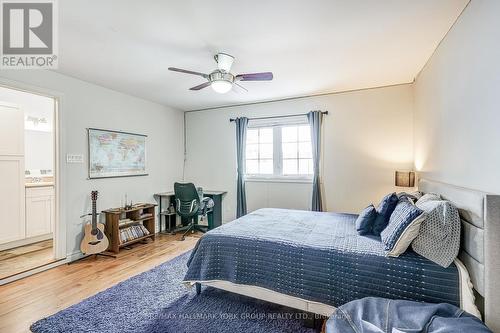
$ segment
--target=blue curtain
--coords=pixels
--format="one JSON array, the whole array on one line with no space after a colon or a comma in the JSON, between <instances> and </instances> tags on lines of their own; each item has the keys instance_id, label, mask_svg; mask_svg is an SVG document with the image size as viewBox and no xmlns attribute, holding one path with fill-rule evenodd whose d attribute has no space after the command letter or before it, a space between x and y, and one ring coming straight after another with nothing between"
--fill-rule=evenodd
<instances>
[{"instance_id":1,"label":"blue curtain","mask_svg":"<svg viewBox=\"0 0 500 333\"><path fill-rule=\"evenodd\" d=\"M247 214L246 197L245 185L244 176L245 172L244 167L245 159L246 139L248 120L249 119L245 117L241 117L235 119L236 127L236 136L237 158L237 218Z\"/></svg>"},{"instance_id":2,"label":"blue curtain","mask_svg":"<svg viewBox=\"0 0 500 333\"><path fill-rule=\"evenodd\" d=\"M322 115L323 115L321 111L312 111L307 114L307 116L311 131L312 152L313 162L313 184L312 199L312 203L311 207L312 211L322 211L322 204L320 182L319 168L320 168L321 134L321 129Z\"/></svg>"}]
</instances>

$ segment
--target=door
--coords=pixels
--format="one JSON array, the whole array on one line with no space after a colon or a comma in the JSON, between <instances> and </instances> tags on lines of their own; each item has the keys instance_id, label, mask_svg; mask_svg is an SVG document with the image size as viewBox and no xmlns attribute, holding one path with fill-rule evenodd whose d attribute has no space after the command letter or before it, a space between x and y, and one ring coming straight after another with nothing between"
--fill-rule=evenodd
<instances>
[{"instance_id":1,"label":"door","mask_svg":"<svg viewBox=\"0 0 500 333\"><path fill-rule=\"evenodd\" d=\"M16 106L8 103L0 102L0 174L2 178L0 189L0 243L4 243L21 239L25 237L25 197L24 182L24 113Z\"/></svg>"}]
</instances>

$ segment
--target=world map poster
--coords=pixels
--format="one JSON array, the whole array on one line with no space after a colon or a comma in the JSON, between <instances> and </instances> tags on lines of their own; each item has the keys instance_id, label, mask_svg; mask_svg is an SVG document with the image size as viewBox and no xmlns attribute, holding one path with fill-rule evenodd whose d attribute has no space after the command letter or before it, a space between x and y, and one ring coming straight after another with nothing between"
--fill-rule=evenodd
<instances>
[{"instance_id":1,"label":"world map poster","mask_svg":"<svg viewBox=\"0 0 500 333\"><path fill-rule=\"evenodd\" d=\"M146 136L144 135L97 129L88 129L89 153L89 178L100 178L130 176L146 175Z\"/></svg>"}]
</instances>

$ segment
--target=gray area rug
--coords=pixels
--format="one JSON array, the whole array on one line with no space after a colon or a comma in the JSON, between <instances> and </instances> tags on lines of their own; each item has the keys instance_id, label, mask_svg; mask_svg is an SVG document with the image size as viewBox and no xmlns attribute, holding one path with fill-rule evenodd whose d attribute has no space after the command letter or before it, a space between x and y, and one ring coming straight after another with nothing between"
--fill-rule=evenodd
<instances>
[{"instance_id":1,"label":"gray area rug","mask_svg":"<svg viewBox=\"0 0 500 333\"><path fill-rule=\"evenodd\" d=\"M181 282L187 270L186 264L190 251L148 271L120 283L81 302L33 324L30 329L36 333L69 332L99 332L116 333L132 332L136 333L175 332L226 332L230 333L241 332L315 332L315 330L304 327L303 314L296 310L211 288L203 288L201 295L196 295L195 288L187 289Z\"/></svg>"}]
</instances>

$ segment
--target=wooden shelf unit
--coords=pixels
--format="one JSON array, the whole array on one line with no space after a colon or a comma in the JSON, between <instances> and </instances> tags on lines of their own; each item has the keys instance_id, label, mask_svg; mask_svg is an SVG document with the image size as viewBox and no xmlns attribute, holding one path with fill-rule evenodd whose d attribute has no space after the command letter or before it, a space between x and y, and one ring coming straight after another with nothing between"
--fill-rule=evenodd
<instances>
[{"instance_id":1,"label":"wooden shelf unit","mask_svg":"<svg viewBox=\"0 0 500 333\"><path fill-rule=\"evenodd\" d=\"M106 221L105 232L110 244L108 250L118 254L120 248L151 238L153 241L155 238L155 204L142 204L140 205L136 205L131 209L110 209L103 211L105 213ZM120 229L141 223L141 222L151 234L122 243L120 239ZM130 218L132 221L119 225L119 219ZM153 214L150 216L141 218L141 214Z\"/></svg>"}]
</instances>

